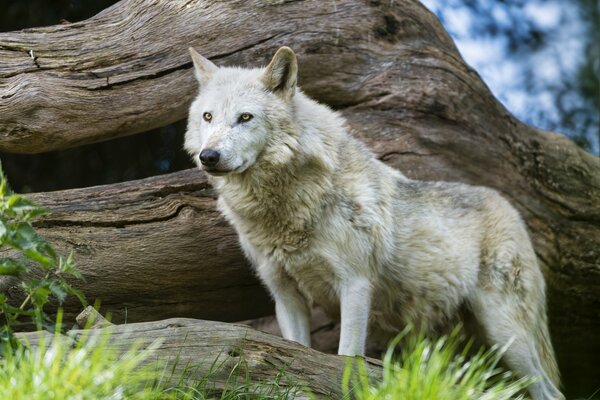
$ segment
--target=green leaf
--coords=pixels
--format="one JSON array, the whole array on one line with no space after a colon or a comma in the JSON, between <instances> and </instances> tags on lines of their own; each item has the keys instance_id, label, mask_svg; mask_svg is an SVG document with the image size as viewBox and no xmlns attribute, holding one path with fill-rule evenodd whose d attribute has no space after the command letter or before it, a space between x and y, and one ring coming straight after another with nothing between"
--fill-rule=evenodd
<instances>
[{"instance_id":1,"label":"green leaf","mask_svg":"<svg viewBox=\"0 0 600 400\"><path fill-rule=\"evenodd\" d=\"M84 308L88 305L88 304L82 291L79 290L72 287L69 287L69 294L76 296Z\"/></svg>"},{"instance_id":2,"label":"green leaf","mask_svg":"<svg viewBox=\"0 0 600 400\"><path fill-rule=\"evenodd\" d=\"M32 310L26 309L23 310L17 307L15 307L7 303L3 303L2 306L3 310L7 313L9 313L15 316L34 316L34 312Z\"/></svg>"},{"instance_id":3,"label":"green leaf","mask_svg":"<svg viewBox=\"0 0 600 400\"><path fill-rule=\"evenodd\" d=\"M51 258L47 257L42 254L36 249L29 249L23 251L24 255L29 259L33 261L35 261L41 264L44 269L48 269L52 267L54 264L53 260Z\"/></svg>"},{"instance_id":4,"label":"green leaf","mask_svg":"<svg viewBox=\"0 0 600 400\"><path fill-rule=\"evenodd\" d=\"M79 279L83 278L81 274L76 268L72 258L73 254L74 253L70 253L70 254L66 260L60 256L59 261L58 269L61 273L73 276Z\"/></svg>"},{"instance_id":5,"label":"green leaf","mask_svg":"<svg viewBox=\"0 0 600 400\"><path fill-rule=\"evenodd\" d=\"M19 250L34 249L40 245L43 240L39 237L30 224L22 222L16 226L11 239L11 245Z\"/></svg>"},{"instance_id":6,"label":"green leaf","mask_svg":"<svg viewBox=\"0 0 600 400\"><path fill-rule=\"evenodd\" d=\"M64 282L53 280L49 285L49 289L53 295L58 299L59 303L61 303L65 300L67 293L67 292L63 286L67 284Z\"/></svg>"},{"instance_id":7,"label":"green leaf","mask_svg":"<svg viewBox=\"0 0 600 400\"><path fill-rule=\"evenodd\" d=\"M4 243L8 232L9 232L10 228L10 226L4 219L0 218L0 245Z\"/></svg>"},{"instance_id":8,"label":"green leaf","mask_svg":"<svg viewBox=\"0 0 600 400\"><path fill-rule=\"evenodd\" d=\"M63 279L61 279L62 288L67 294L76 296L80 302L84 307L87 306L87 302L82 292L79 290L69 285L67 281Z\"/></svg>"},{"instance_id":9,"label":"green leaf","mask_svg":"<svg viewBox=\"0 0 600 400\"><path fill-rule=\"evenodd\" d=\"M21 195L15 194L9 197L7 201L7 208L13 212L17 216L26 219L31 219L47 213L49 212L43 208L29 199Z\"/></svg>"},{"instance_id":10,"label":"green leaf","mask_svg":"<svg viewBox=\"0 0 600 400\"><path fill-rule=\"evenodd\" d=\"M30 224L22 222L17 225L17 226L7 243L18 250L22 251L25 256L29 259L40 263L46 270L53 266L56 256L56 254L48 243L34 231Z\"/></svg>"},{"instance_id":11,"label":"green leaf","mask_svg":"<svg viewBox=\"0 0 600 400\"><path fill-rule=\"evenodd\" d=\"M27 269L25 265L18 261L12 258L4 258L0 260L0 275L8 275L17 276L21 272Z\"/></svg>"},{"instance_id":12,"label":"green leaf","mask_svg":"<svg viewBox=\"0 0 600 400\"><path fill-rule=\"evenodd\" d=\"M10 195L12 192L9 185L7 181L3 170L0 164L0 196L4 197L5 196Z\"/></svg>"},{"instance_id":13,"label":"green leaf","mask_svg":"<svg viewBox=\"0 0 600 400\"><path fill-rule=\"evenodd\" d=\"M53 259L53 261L57 261L58 257L58 256L50 244L44 240L43 239L43 243L41 246L44 253L49 257Z\"/></svg>"},{"instance_id":14,"label":"green leaf","mask_svg":"<svg viewBox=\"0 0 600 400\"><path fill-rule=\"evenodd\" d=\"M45 285L41 286L34 287L32 293L31 291L31 296L32 302L37 309L41 309L49 300L49 296L51 292L50 288Z\"/></svg>"}]
</instances>

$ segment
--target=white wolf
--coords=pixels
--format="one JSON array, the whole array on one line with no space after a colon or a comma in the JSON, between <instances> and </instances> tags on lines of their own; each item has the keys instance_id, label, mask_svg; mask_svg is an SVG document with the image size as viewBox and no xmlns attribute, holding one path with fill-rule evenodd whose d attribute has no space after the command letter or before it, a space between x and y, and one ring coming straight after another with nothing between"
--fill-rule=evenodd
<instances>
[{"instance_id":1,"label":"white wolf","mask_svg":"<svg viewBox=\"0 0 600 400\"><path fill-rule=\"evenodd\" d=\"M242 248L275 299L277 319L285 338L310 346L309 315L312 303L320 305L332 316L341 318L340 355L364 355L367 336L394 337L409 321L434 333L449 325L465 310L475 317L488 343L503 346L512 340L504 359L515 372L539 379L529 388L535 400L563 398L558 389L558 373L546 323L544 282L532 245L518 212L494 190L457 183L412 181L376 159L364 145L350 135L341 115L307 97L297 87L297 58L291 48L281 47L265 69L219 68L190 48L200 93L191 106L184 147L209 177L219 195L218 206L237 231Z\"/></svg>"}]
</instances>

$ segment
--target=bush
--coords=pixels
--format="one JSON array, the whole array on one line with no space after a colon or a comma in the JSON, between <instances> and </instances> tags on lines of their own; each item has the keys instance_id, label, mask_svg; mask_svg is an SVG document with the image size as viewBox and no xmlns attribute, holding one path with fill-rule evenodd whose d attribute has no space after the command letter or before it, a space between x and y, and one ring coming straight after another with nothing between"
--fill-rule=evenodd
<instances>
[{"instance_id":1,"label":"bush","mask_svg":"<svg viewBox=\"0 0 600 400\"><path fill-rule=\"evenodd\" d=\"M132 399L141 400L162 398L151 384L156 374L148 367L141 367L141 363L151 354L151 349L140 351L134 347L120 356L116 347L111 347L109 341L111 335L101 335L90 333L88 337L79 340L74 348L71 339L58 333L49 344L41 337L39 346L32 347L18 346L0 361L0 398L16 400L63 400Z\"/></svg>"},{"instance_id":2,"label":"bush","mask_svg":"<svg viewBox=\"0 0 600 400\"><path fill-rule=\"evenodd\" d=\"M198 379L194 366L187 366L179 376L174 374L177 362L168 370L162 361L149 361L155 348L161 345L159 340L144 350L134 346L123 353L111 342L110 327L102 331L88 329L86 336L78 338L74 347L72 338L57 333L48 345L42 336L39 345L29 347L21 345L0 361L0 399L23 400L117 400L121 399L144 400L156 399L167 400L205 400L209 399L238 400L295 399L298 388L279 385L283 373L269 382L251 382L249 375L240 372L248 368L242 356L232 367L225 357L222 362L217 358L212 365L211 371ZM220 390L213 380L213 375L227 366L229 379ZM190 374L196 379L189 379Z\"/></svg>"},{"instance_id":3,"label":"bush","mask_svg":"<svg viewBox=\"0 0 600 400\"><path fill-rule=\"evenodd\" d=\"M18 258L12 257L0 258L0 275L14 277L27 296L18 307L10 304L6 296L0 292L0 313L3 323L0 327L0 354L5 353L17 345L14 335L14 330L24 316L30 318L39 331L44 328L53 329L54 324L42 310L53 296L59 303L63 302L68 294L76 295L84 305L85 301L81 293L68 284L65 278L69 276L81 278L75 267L71 256L65 259L57 255L49 243L36 233L31 224L37 217L48 213L45 209L23 196L12 192L0 167L0 249L8 246L16 250ZM32 273L36 266L43 272L41 277L35 277Z\"/></svg>"}]
</instances>

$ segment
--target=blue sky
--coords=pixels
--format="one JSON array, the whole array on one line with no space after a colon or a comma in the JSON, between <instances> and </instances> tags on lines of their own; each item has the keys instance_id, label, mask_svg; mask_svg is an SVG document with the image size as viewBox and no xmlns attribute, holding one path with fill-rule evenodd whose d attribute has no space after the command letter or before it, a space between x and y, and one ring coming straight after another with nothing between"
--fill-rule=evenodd
<instances>
[{"instance_id":1,"label":"blue sky","mask_svg":"<svg viewBox=\"0 0 600 400\"><path fill-rule=\"evenodd\" d=\"M512 5L492 0L478 0L477 5L489 12L497 26L506 29L515 29L515 19L535 28L547 33L549 40L541 47L529 52L519 52L518 56L510 52L508 39L500 34L487 34L481 32L479 17L471 8L465 5L465 0L421 0L424 5L437 15L453 38L465 61L477 71L498 99L516 116L525 122L543 129L553 130L569 135L568 128L561 126L560 114L556 104L556 91L551 90L567 76L574 77L583 58L585 42L581 39L586 33L585 26L582 22L575 2L552 0L530 0ZM582 99L574 92L565 92L562 102L570 107L577 107ZM600 151L597 130L587 137L592 145L592 152L596 154Z\"/></svg>"}]
</instances>

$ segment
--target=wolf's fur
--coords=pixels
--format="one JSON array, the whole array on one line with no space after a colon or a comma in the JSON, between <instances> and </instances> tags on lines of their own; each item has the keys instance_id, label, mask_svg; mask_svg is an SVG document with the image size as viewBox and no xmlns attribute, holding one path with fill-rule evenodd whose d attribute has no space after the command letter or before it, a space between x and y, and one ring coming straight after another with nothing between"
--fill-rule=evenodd
<instances>
[{"instance_id":1,"label":"wolf's fur","mask_svg":"<svg viewBox=\"0 0 600 400\"><path fill-rule=\"evenodd\" d=\"M331 316L341 316L340 355L364 354L367 336L391 338L409 322L435 333L456 322L461 310L468 309L479 323L489 344L505 345L512 340L504 359L518 374L539 377L530 390L535 399L563 398L556 387L559 377L546 324L544 282L524 223L516 210L494 190L457 183L412 181L376 159L364 145L350 135L344 121L337 113L305 96L296 86L296 57L289 48L281 48L266 69L219 68L191 49L201 93L191 105L185 148L205 171L197 155L206 148L220 152L219 164L207 169L219 196L218 206L238 232L241 246L275 299L278 322L285 337L310 346L309 311L312 304L320 304ZM254 115L249 122L239 122L241 112ZM212 113L210 123L202 119L204 112Z\"/></svg>"}]
</instances>

